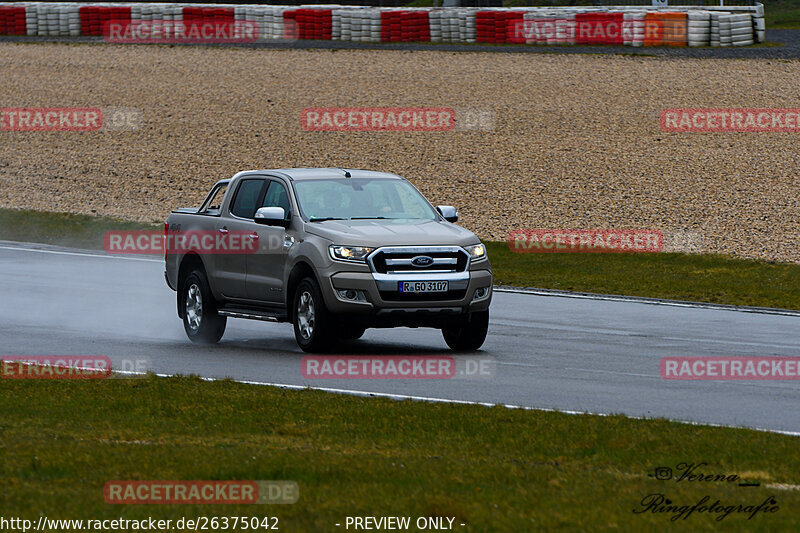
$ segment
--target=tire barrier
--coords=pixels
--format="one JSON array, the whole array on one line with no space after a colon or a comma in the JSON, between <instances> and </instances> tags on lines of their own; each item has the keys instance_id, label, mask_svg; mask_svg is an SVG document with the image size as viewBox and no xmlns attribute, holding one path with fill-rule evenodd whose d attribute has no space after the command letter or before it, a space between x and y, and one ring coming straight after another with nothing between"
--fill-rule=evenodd
<instances>
[{"instance_id":1,"label":"tire barrier","mask_svg":"<svg viewBox=\"0 0 800 533\"><path fill-rule=\"evenodd\" d=\"M453 42L457 43L472 42L477 42L477 35L475 11L467 8L451 8L449 9L441 9L431 10L429 14L431 38L431 42Z\"/></svg>"},{"instance_id":2,"label":"tire barrier","mask_svg":"<svg viewBox=\"0 0 800 533\"><path fill-rule=\"evenodd\" d=\"M575 44L575 13L526 11L524 15L524 22L521 42L528 44L550 45L557 44Z\"/></svg>"},{"instance_id":3,"label":"tire barrier","mask_svg":"<svg viewBox=\"0 0 800 533\"><path fill-rule=\"evenodd\" d=\"M404 9L383 9L380 14L381 16L381 42L430 42L430 34L429 10L425 9L410 10Z\"/></svg>"},{"instance_id":4,"label":"tire barrier","mask_svg":"<svg viewBox=\"0 0 800 533\"><path fill-rule=\"evenodd\" d=\"M733 14L728 16L730 21L731 37L731 44L734 46L744 46L754 44L754 23L751 16L739 14Z\"/></svg>"},{"instance_id":5,"label":"tire barrier","mask_svg":"<svg viewBox=\"0 0 800 533\"><path fill-rule=\"evenodd\" d=\"M624 19L624 13L620 12L596 12L594 13L579 13L575 15L575 38L576 44L622 45L624 41L622 28Z\"/></svg>"},{"instance_id":6,"label":"tire barrier","mask_svg":"<svg viewBox=\"0 0 800 533\"><path fill-rule=\"evenodd\" d=\"M518 37L521 32L519 30L520 26L524 26L524 12L511 10L487 10L476 12L476 34L477 42L488 43L507 43L524 41Z\"/></svg>"},{"instance_id":7,"label":"tire barrier","mask_svg":"<svg viewBox=\"0 0 800 533\"><path fill-rule=\"evenodd\" d=\"M129 22L132 20L132 7L98 6L80 6L79 11L81 35L102 36L104 25L112 21Z\"/></svg>"},{"instance_id":8,"label":"tire barrier","mask_svg":"<svg viewBox=\"0 0 800 533\"><path fill-rule=\"evenodd\" d=\"M640 12L631 12L623 14L623 44L638 47L644 45L645 35L645 26L646 13Z\"/></svg>"},{"instance_id":9,"label":"tire barrier","mask_svg":"<svg viewBox=\"0 0 800 533\"><path fill-rule=\"evenodd\" d=\"M301 8L288 10L283 12L285 31L285 38L294 39L332 40L332 10L328 9L307 9Z\"/></svg>"},{"instance_id":10,"label":"tire barrier","mask_svg":"<svg viewBox=\"0 0 800 533\"><path fill-rule=\"evenodd\" d=\"M368 42L381 42L381 10L373 8L344 8L332 10L332 40Z\"/></svg>"},{"instance_id":11,"label":"tire barrier","mask_svg":"<svg viewBox=\"0 0 800 533\"><path fill-rule=\"evenodd\" d=\"M27 22L26 9L23 7L0 6L0 34L7 35L27 35Z\"/></svg>"},{"instance_id":12,"label":"tire barrier","mask_svg":"<svg viewBox=\"0 0 800 533\"><path fill-rule=\"evenodd\" d=\"M731 46L732 41L731 36L731 29L730 16L722 13L719 17L720 45L720 46L724 47Z\"/></svg>"},{"instance_id":13,"label":"tire barrier","mask_svg":"<svg viewBox=\"0 0 800 533\"><path fill-rule=\"evenodd\" d=\"M707 11L695 10L697 11L689 11L687 15L687 42L688 46L710 46L711 36L711 13Z\"/></svg>"},{"instance_id":14,"label":"tire barrier","mask_svg":"<svg viewBox=\"0 0 800 533\"><path fill-rule=\"evenodd\" d=\"M688 42L687 35L687 13L675 12L647 12L645 19L645 46L659 46L663 45L674 46L687 46Z\"/></svg>"},{"instance_id":15,"label":"tire barrier","mask_svg":"<svg viewBox=\"0 0 800 533\"><path fill-rule=\"evenodd\" d=\"M275 5L163 4L123 4L44 2L2 2L0 6L0 35L59 36L102 36L106 24L110 22L166 21L190 24L229 24L246 20L258 26L258 39L305 39L374 42L404 42L487 43L552 45L701 46L744 46L765 41L764 5L742 6L677 6L661 9L646 6L485 8L450 7L446 8L387 8L333 5L279 6Z\"/></svg>"},{"instance_id":16,"label":"tire barrier","mask_svg":"<svg viewBox=\"0 0 800 533\"><path fill-rule=\"evenodd\" d=\"M285 6L251 6L238 6L234 8L237 21L245 20L254 22L258 28L258 34L261 39L282 39L286 38L286 27L284 21L284 12L296 8ZM296 30L290 24L289 35L296 34Z\"/></svg>"}]
</instances>

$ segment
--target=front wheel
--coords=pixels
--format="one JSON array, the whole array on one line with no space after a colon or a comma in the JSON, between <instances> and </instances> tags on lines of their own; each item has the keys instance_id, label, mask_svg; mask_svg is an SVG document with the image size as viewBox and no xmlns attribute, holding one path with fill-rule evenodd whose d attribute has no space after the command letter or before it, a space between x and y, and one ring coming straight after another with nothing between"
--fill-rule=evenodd
<instances>
[{"instance_id":1,"label":"front wheel","mask_svg":"<svg viewBox=\"0 0 800 533\"><path fill-rule=\"evenodd\" d=\"M296 341L302 350L306 352L322 352L328 350L335 340L333 324L333 318L326 307L318 284L315 279L309 277L304 279L299 283L293 299L294 304L294 329Z\"/></svg>"},{"instance_id":2,"label":"front wheel","mask_svg":"<svg viewBox=\"0 0 800 533\"><path fill-rule=\"evenodd\" d=\"M336 335L339 340L348 341L352 341L360 339L364 334L366 330L365 328L357 326L352 326L343 324L337 329L337 333Z\"/></svg>"},{"instance_id":3,"label":"front wheel","mask_svg":"<svg viewBox=\"0 0 800 533\"><path fill-rule=\"evenodd\" d=\"M489 318L489 310L470 313L468 320L461 324L456 326L448 327L442 329L443 337L448 346L453 350L458 351L473 351L479 349L483 344L486 338L488 332Z\"/></svg>"},{"instance_id":4,"label":"front wheel","mask_svg":"<svg viewBox=\"0 0 800 533\"><path fill-rule=\"evenodd\" d=\"M205 273L201 270L194 270L186 278L180 291L183 314L183 325L188 338L193 342L203 344L210 344L217 343L223 336L226 326L227 318L218 314L216 303L214 299Z\"/></svg>"}]
</instances>

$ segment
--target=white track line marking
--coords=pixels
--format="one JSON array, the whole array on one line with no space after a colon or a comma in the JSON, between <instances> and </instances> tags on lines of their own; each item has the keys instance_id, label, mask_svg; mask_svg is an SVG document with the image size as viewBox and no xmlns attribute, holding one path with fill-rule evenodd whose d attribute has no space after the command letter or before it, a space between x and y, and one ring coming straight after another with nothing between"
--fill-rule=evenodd
<instances>
[{"instance_id":1,"label":"white track line marking","mask_svg":"<svg viewBox=\"0 0 800 533\"><path fill-rule=\"evenodd\" d=\"M200 377L202 381L214 382L229 379L237 383L260 386L265 386L295 390L314 390L331 393L367 397L377 397L398 400L409 400L433 403L440 403L464 405L475 405L487 407L504 407L510 409L519 409L529 411L554 412L572 415L615 416L611 414L570 410L563 410L548 408L493 403L409 395L334 388L284 384L227 378L218 378ZM800 431L791 431L739 426L681 420L667 419L672 422L689 425L752 430L779 434L796 437L800 437ZM115 373L127 375L146 375L146 372L122 371L116 371ZM620 415L634 420L656 420L638 416ZM179 377L173 374L154 373L159 377Z\"/></svg>"},{"instance_id":2,"label":"white track line marking","mask_svg":"<svg viewBox=\"0 0 800 533\"><path fill-rule=\"evenodd\" d=\"M676 307L719 310L800 317L800 311L774 308L768 308L741 306L698 302L692 302L642 297L571 292L545 289L498 287L494 287L493 292L520 294L527 294L541 296L621 302L638 303Z\"/></svg>"},{"instance_id":3,"label":"white track line marking","mask_svg":"<svg viewBox=\"0 0 800 533\"><path fill-rule=\"evenodd\" d=\"M70 252L58 250L47 250L43 249L9 246L0 246L0 249L41 253L48 254L73 256L84 257L90 257L110 259L160 263L164 260L124 256L120 255L103 254L87 252L86 253L74 252Z\"/></svg>"}]
</instances>

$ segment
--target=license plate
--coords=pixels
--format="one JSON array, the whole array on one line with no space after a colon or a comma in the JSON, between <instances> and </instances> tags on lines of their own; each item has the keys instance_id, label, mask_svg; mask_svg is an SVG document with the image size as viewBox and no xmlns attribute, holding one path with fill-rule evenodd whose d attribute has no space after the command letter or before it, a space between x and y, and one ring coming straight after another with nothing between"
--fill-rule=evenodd
<instances>
[{"instance_id":1,"label":"license plate","mask_svg":"<svg viewBox=\"0 0 800 533\"><path fill-rule=\"evenodd\" d=\"M447 292L449 283L448 281L419 281L407 282L403 281L398 283L398 288L399 292L410 293L420 293L443 292Z\"/></svg>"}]
</instances>

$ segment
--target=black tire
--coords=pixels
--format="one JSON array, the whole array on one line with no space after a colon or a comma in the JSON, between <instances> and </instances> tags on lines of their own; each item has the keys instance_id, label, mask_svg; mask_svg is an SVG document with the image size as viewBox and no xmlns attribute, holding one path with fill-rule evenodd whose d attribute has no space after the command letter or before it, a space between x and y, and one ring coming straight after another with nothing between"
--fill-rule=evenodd
<instances>
[{"instance_id":1,"label":"black tire","mask_svg":"<svg viewBox=\"0 0 800 533\"><path fill-rule=\"evenodd\" d=\"M292 299L293 304L294 330L296 340L301 349L306 352L324 352L330 350L336 339L334 325L334 318L326 308L319 285L314 278L306 277L299 283ZM309 304L311 310L309 315Z\"/></svg>"},{"instance_id":2,"label":"black tire","mask_svg":"<svg viewBox=\"0 0 800 533\"><path fill-rule=\"evenodd\" d=\"M227 318L218 314L218 308L210 289L206 274L201 270L194 270L185 279L179 292L179 303L182 307L183 321L184 328L189 339L193 342L201 344L213 344L218 342L222 337L226 328Z\"/></svg>"},{"instance_id":3,"label":"black tire","mask_svg":"<svg viewBox=\"0 0 800 533\"><path fill-rule=\"evenodd\" d=\"M470 313L468 320L459 325L442 329L443 338L449 347L455 351L471 351L478 350L483 344L486 338L488 332L489 318L489 310Z\"/></svg>"},{"instance_id":4,"label":"black tire","mask_svg":"<svg viewBox=\"0 0 800 533\"><path fill-rule=\"evenodd\" d=\"M362 337L365 333L366 329L362 327L345 325L346 324L341 324L337 330L336 335L338 339L345 341L353 341L358 339Z\"/></svg>"}]
</instances>

